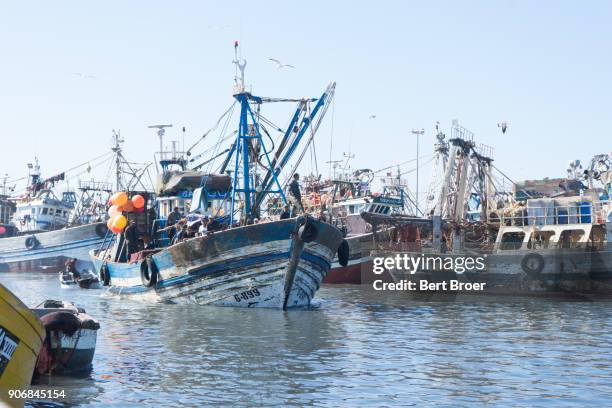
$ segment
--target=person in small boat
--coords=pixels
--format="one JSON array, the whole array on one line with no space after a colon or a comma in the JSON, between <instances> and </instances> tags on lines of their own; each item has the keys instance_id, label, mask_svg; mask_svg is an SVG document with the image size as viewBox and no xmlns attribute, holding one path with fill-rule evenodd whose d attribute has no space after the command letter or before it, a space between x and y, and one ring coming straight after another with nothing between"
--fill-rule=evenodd
<instances>
[{"instance_id":1,"label":"person in small boat","mask_svg":"<svg viewBox=\"0 0 612 408\"><path fill-rule=\"evenodd\" d=\"M65 266L65 274L67 274L71 276L75 281L79 279L80 279L80 274L77 270L76 267L76 263L77 259L75 258L71 258L66 261Z\"/></svg>"},{"instance_id":2,"label":"person in small boat","mask_svg":"<svg viewBox=\"0 0 612 408\"><path fill-rule=\"evenodd\" d=\"M291 196L296 203L296 205L303 214L304 210L302 203L302 199L300 186L299 181L299 175L300 174L296 173L293 175L293 179L289 185L289 192Z\"/></svg>"},{"instance_id":3,"label":"person in small boat","mask_svg":"<svg viewBox=\"0 0 612 408\"><path fill-rule=\"evenodd\" d=\"M179 207L174 207L173 211L168 215L167 220L166 227L172 226L176 226L175 225L182 217L179 211ZM168 230L168 233L169 241L172 242L175 235L178 230L178 228L172 228Z\"/></svg>"},{"instance_id":4,"label":"person in small boat","mask_svg":"<svg viewBox=\"0 0 612 408\"><path fill-rule=\"evenodd\" d=\"M285 205L281 214L280 213L280 218L281 220L285 219L289 219L291 214L290 213L290 209L289 205Z\"/></svg>"}]
</instances>

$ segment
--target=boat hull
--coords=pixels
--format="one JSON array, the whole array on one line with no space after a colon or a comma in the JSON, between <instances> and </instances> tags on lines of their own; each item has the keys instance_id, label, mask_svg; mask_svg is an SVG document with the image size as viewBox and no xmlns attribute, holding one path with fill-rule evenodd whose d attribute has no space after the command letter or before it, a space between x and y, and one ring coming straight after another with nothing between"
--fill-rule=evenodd
<instances>
[{"instance_id":1,"label":"boat hull","mask_svg":"<svg viewBox=\"0 0 612 408\"><path fill-rule=\"evenodd\" d=\"M455 281L465 284L479 283L484 285L481 290L473 291L451 290L449 286L440 292L459 294L484 295L588 297L608 296L612 295L612 250L575 249L556 249L535 251L519 250L501 254L497 253L486 254L485 270L459 273L452 271L427 271L419 270L413 274L395 271L390 271L391 280L395 282L403 280L419 282L424 279L430 282L446 282ZM537 270L529 269L525 263L527 257L542 264ZM409 254L416 257L423 255L420 253ZM446 257L452 254L438 254ZM430 289L422 292L431 293ZM376 254L377 257L385 254Z\"/></svg>"},{"instance_id":2,"label":"boat hull","mask_svg":"<svg viewBox=\"0 0 612 408\"><path fill-rule=\"evenodd\" d=\"M0 239L0 272L49 272L56 273L63 270L66 260L70 258L77 258L76 268L80 270L91 269L92 265L89 258L89 251L100 247L104 239L107 229L103 222L28 235ZM27 247L27 239L33 235L39 243L31 249Z\"/></svg>"},{"instance_id":3,"label":"boat hull","mask_svg":"<svg viewBox=\"0 0 612 408\"><path fill-rule=\"evenodd\" d=\"M329 272L322 283L328 284L362 284L362 273L363 265L368 263L371 259L370 253L374 246L373 235L372 232L346 237L346 240L349 245L349 260L346 266L340 265L337 257L334 258Z\"/></svg>"},{"instance_id":4,"label":"boat hull","mask_svg":"<svg viewBox=\"0 0 612 408\"><path fill-rule=\"evenodd\" d=\"M141 275L144 261L132 263L106 263L110 277L109 295L124 296L148 300L221 306L283 308L308 306L329 270L331 262L342 240L341 232L331 225L315 220L308 220L318 232L315 240L305 243L296 236L298 221L291 219L237 228L187 240L154 254L151 259L159 273L159 279L153 287L144 287ZM92 257L96 270L100 270L105 262L92 251Z\"/></svg>"},{"instance_id":5,"label":"boat hull","mask_svg":"<svg viewBox=\"0 0 612 408\"><path fill-rule=\"evenodd\" d=\"M97 341L97 332L100 327L99 322L87 314L84 309L76 307L71 303L63 301L46 300L43 308L38 308L31 310L39 317L47 332L47 337L38 359L36 370L36 374L73 374L89 372L91 370Z\"/></svg>"},{"instance_id":6,"label":"boat hull","mask_svg":"<svg viewBox=\"0 0 612 408\"><path fill-rule=\"evenodd\" d=\"M0 283L0 405L17 406L23 406L24 400L9 398L9 390L28 390L38 355L45 337L45 331L41 322L22 302Z\"/></svg>"}]
</instances>

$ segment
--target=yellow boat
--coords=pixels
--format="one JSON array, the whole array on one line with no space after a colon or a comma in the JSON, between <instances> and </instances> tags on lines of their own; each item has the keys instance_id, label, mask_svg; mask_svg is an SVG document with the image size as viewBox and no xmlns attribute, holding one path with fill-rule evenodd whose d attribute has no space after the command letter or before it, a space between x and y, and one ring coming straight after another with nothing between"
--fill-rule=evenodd
<instances>
[{"instance_id":1,"label":"yellow boat","mask_svg":"<svg viewBox=\"0 0 612 408\"><path fill-rule=\"evenodd\" d=\"M22 407L25 399L14 398L17 390L17 397L22 396L23 392L28 390L30 385L37 358L46 334L43 326L38 317L11 292L0 283L0 406Z\"/></svg>"}]
</instances>

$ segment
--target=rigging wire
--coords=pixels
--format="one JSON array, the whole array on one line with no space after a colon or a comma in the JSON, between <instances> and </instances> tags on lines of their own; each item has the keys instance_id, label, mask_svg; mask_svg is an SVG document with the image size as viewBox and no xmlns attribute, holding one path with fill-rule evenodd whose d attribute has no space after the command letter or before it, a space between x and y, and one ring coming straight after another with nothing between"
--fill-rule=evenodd
<instances>
[{"instance_id":1,"label":"rigging wire","mask_svg":"<svg viewBox=\"0 0 612 408\"><path fill-rule=\"evenodd\" d=\"M216 162L217 157L216 156L222 142L222 139L219 137L216 143L212 154L215 159L210 162L207 168L206 174L210 174L213 166ZM224 123L220 133L221 135L226 134L232 115L233 117L233 112L236 105L235 101L230 108L229 113L224 114L224 116L227 116L225 123Z\"/></svg>"},{"instance_id":2,"label":"rigging wire","mask_svg":"<svg viewBox=\"0 0 612 408\"><path fill-rule=\"evenodd\" d=\"M233 112L233 110L237 102L235 100L230 107L222 114L214 125L213 127L212 127L207 131L188 149L186 153L188 155L190 155L191 151L192 150L202 141L208 136L208 134L215 130L218 127L222 120L228 113Z\"/></svg>"},{"instance_id":3,"label":"rigging wire","mask_svg":"<svg viewBox=\"0 0 612 408\"><path fill-rule=\"evenodd\" d=\"M395 168L409 163L428 158L435 155L435 153L428 153L430 154L423 155L418 158L411 159L403 162L386 167L375 171L372 172L374 173L380 173L380 172Z\"/></svg>"}]
</instances>

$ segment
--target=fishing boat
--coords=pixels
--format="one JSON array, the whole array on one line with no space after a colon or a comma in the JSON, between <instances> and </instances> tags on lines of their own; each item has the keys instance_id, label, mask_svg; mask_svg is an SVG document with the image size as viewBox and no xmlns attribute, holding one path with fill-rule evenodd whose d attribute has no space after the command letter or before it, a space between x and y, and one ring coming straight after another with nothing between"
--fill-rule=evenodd
<instances>
[{"instance_id":1,"label":"fishing boat","mask_svg":"<svg viewBox=\"0 0 612 408\"><path fill-rule=\"evenodd\" d=\"M100 325L98 321L89 316L83 308L76 307L73 303L64 301L48 300L38 307L31 310L40 319L47 333L46 339L41 349L36 366L36 375L42 375L59 374L63 375L84 373L91 370L96 347L97 335Z\"/></svg>"},{"instance_id":2,"label":"fishing boat","mask_svg":"<svg viewBox=\"0 0 612 408\"><path fill-rule=\"evenodd\" d=\"M420 252L406 251L409 258L430 258L429 266L410 271L394 269L388 271L394 281L448 283L437 287L436 291L455 293L467 293L460 288L474 287L477 283L482 290L466 290L469 294L569 296L583 298L612 295L612 205L609 197L612 190L612 158L608 155L596 155L585 171L577 160L570 163L567 178L556 182L555 188L551 188L549 179L539 183L526 183L532 186L542 186L541 191L522 189L523 183L510 183L515 187L513 192L504 191L497 180L505 176L492 165L491 148L476 145L472 133L455 123L447 148L439 151L445 153L442 183L429 219L413 220L412 225L421 227L422 247ZM393 225L395 220L369 216L374 225ZM482 265L476 268L457 267L457 261L465 262L466 257ZM374 256L386 256L391 252L381 249Z\"/></svg>"},{"instance_id":3,"label":"fishing boat","mask_svg":"<svg viewBox=\"0 0 612 408\"><path fill-rule=\"evenodd\" d=\"M68 180L68 173L64 172L46 179L42 178L38 159L28 165L28 185L24 194L14 197L3 197L0 201L0 272L44 272L57 273L63 270L66 262L73 258L77 258L76 269L85 275L94 268L89 258L89 252L93 249L99 248L107 234L108 229L105 222L108 197L113 190L113 183L107 181L85 180L78 179L78 194L73 191L64 191L60 198L56 196L53 188L57 183ZM143 180L150 164L138 165L127 160L123 153L122 144L124 140L118 131L113 131L113 143L109 152L73 168L88 173L94 168L104 166L114 170L115 182L115 189L139 190L148 199L153 187L145 184Z\"/></svg>"},{"instance_id":4,"label":"fishing boat","mask_svg":"<svg viewBox=\"0 0 612 408\"><path fill-rule=\"evenodd\" d=\"M16 396L14 391L27 391L31 381L39 352L46 336L45 329L36 315L29 309L11 292L0 283L0 405L14 407L21 407L25 403L21 393Z\"/></svg>"},{"instance_id":5,"label":"fishing boat","mask_svg":"<svg viewBox=\"0 0 612 408\"><path fill-rule=\"evenodd\" d=\"M91 265L88 254L90 250L99 246L102 242L107 230L106 225L100 221L82 225L69 219L74 208L74 201L70 201L71 194L65 194L62 199L57 198L51 188L56 182L63 180L64 174L57 175L47 179L42 179L38 159L30 165L29 183L25 194L11 201L6 197L0 205L5 215L9 213L9 203L13 203L10 220L4 219L0 227L0 272L58 272L62 270L66 261L70 258L77 258L79 269L88 269Z\"/></svg>"},{"instance_id":6,"label":"fishing boat","mask_svg":"<svg viewBox=\"0 0 612 408\"><path fill-rule=\"evenodd\" d=\"M65 270L59 273L60 287L64 289L80 288L85 289L99 289L103 287L97 275L90 271L86 271L75 276L75 274Z\"/></svg>"},{"instance_id":7,"label":"fishing boat","mask_svg":"<svg viewBox=\"0 0 612 408\"><path fill-rule=\"evenodd\" d=\"M286 308L309 306L328 270L332 260L344 242L341 230L328 223L306 216L280 220L273 211L278 201L288 203L279 178L309 129L307 148L310 143L334 94L335 84L331 83L320 98L281 99L255 96L244 85L245 61L239 58L236 42L234 63L236 68L234 94L235 102L216 123L229 122L235 105L240 107L239 124L235 139L229 148L218 173L195 170L205 165L201 164L191 169L185 168L187 160L175 152L163 154L162 132L167 125L159 125L161 168L158 196L158 216L167 215L171 211L191 210L191 214L207 218L207 230L192 237L187 224L171 236L165 232L155 240L161 247L127 255L120 235L111 243L91 252L92 259L111 295L169 302L184 302L220 306ZM278 129L282 141L276 144L273 159L262 134L271 139L266 127L272 122L261 115L261 105L269 102L295 102L297 108L286 130ZM157 220L153 233L159 228L168 231L174 224L166 225L165 219ZM225 174L232 162L231 180ZM348 258L348 253L342 252L342 259ZM182 236L183 230L189 238ZM212 162L205 167L212 168Z\"/></svg>"},{"instance_id":8,"label":"fishing boat","mask_svg":"<svg viewBox=\"0 0 612 408\"><path fill-rule=\"evenodd\" d=\"M330 179L322 182L312 177L305 179L306 190L305 207L310 214L323 214L323 218L329 218L344 234L350 256L346 265L342 265L337 256L332 262L331 268L323 283L336 284L362 284L372 260L371 253L375 245L392 240L394 233L394 227L378 230L375 235L369 222L363 217L364 213L382 214L392 216L415 212L414 200L408 189L407 183L399 176L393 176L389 173L380 179L383 187L382 192L372 192L371 185L376 173L369 169L349 170L349 161L354 155L346 153L347 158L340 171L337 171L339 161L334 162L334 174Z\"/></svg>"}]
</instances>

